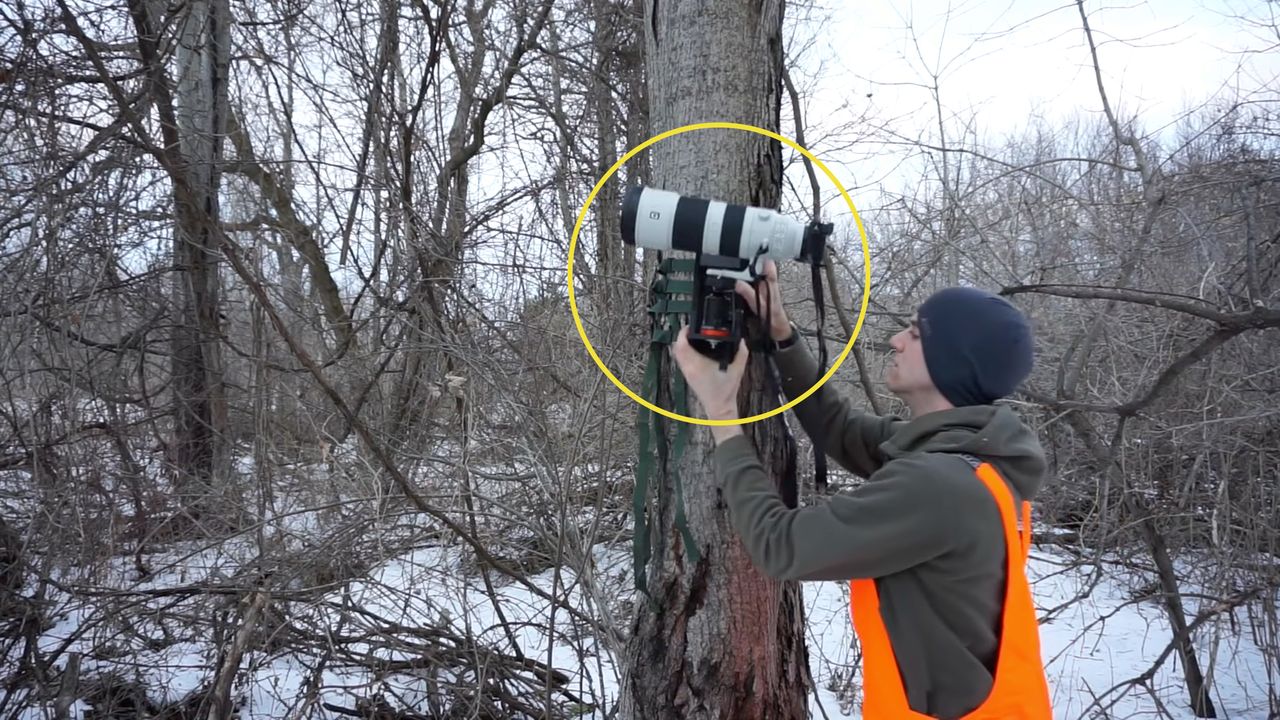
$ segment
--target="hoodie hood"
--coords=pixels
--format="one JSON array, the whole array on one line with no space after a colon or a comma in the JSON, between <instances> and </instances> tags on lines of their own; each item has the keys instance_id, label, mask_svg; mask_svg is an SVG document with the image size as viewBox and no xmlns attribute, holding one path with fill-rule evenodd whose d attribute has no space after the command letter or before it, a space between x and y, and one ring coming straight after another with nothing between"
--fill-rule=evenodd
<instances>
[{"instance_id":1,"label":"hoodie hood","mask_svg":"<svg viewBox=\"0 0 1280 720\"><path fill-rule=\"evenodd\" d=\"M993 464L1023 499L1032 500L1042 485L1047 465L1043 449L1036 435L1012 410L1005 406L982 405L962 407L930 413L900 425L895 433L879 447L889 460L917 453L968 453Z\"/></svg>"}]
</instances>

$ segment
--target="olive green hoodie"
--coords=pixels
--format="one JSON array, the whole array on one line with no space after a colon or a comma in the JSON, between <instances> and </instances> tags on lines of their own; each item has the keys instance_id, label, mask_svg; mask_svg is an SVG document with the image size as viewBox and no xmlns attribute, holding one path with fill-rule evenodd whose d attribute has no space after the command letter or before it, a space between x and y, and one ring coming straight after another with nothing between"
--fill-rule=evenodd
<instances>
[{"instance_id":1,"label":"olive green hoodie","mask_svg":"<svg viewBox=\"0 0 1280 720\"><path fill-rule=\"evenodd\" d=\"M1005 546L996 502L960 452L992 463L1010 486L1017 501L1034 498L1046 469L1045 456L1033 432L1006 406L973 406L931 413L908 421L862 413L826 385L794 409L808 435L821 441L832 460L868 481L847 494L838 494L814 506L790 510L783 504L747 437L739 435L720 443L715 452L716 475L733 523L757 567L774 578L798 580L876 579L882 613L912 710L942 718L960 717L980 704L990 692L998 637L996 633L1002 605ZM801 342L774 354L788 399L806 391L818 379L816 362Z\"/></svg>"}]
</instances>

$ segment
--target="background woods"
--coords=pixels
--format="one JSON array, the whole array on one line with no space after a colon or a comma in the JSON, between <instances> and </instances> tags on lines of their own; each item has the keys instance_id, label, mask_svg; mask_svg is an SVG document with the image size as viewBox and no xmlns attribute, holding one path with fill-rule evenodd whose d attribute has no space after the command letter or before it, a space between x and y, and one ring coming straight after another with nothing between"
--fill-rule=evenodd
<instances>
[{"instance_id":1,"label":"background woods","mask_svg":"<svg viewBox=\"0 0 1280 720\"><path fill-rule=\"evenodd\" d=\"M707 478L709 437L694 428L680 468L710 575L686 575L660 532L649 574L684 610L655 617L631 586L637 406L602 376L582 346L568 308L564 266L581 205L605 170L651 135L691 121L732 120L775 128L827 159L856 197L871 249L873 288L860 338L830 386L879 412L902 412L880 381L889 338L931 290L962 282L999 290L1031 315L1038 335L1038 370L1013 401L1049 450L1053 473L1037 506L1034 572L1060 717L1280 717L1280 331L1280 118L1275 77L1243 73L1171 118L1154 116L1115 79L1108 12L1084 1L1060 9L1089 91L1075 112L990 129L991 115L953 110L954 70L1002 42L995 30L952 53L921 18L904 19L900 43L916 74L908 82L878 65L847 75L826 66L835 9L719 0L705 13L686 3L637 0L202 0L24 1L0 7L0 666L0 717L519 717L712 716L747 679L772 690L778 718L856 712L857 658L839 585L784 587L751 576ZM618 208L624 184L642 182L836 221L826 276L828 348L842 346L857 323L863 273L860 238L838 192L786 147L707 130L641 153L604 186L582 222L573 280L584 329L605 365L639 389L648 352L647 286L656 261L621 243ZM779 468L793 456L802 485L813 474L809 441L780 421L753 430ZM752 598L786 612L734 630L735 645L708 643L708 628L738 627L719 598ZM1228 18L1260 55L1280 42L1270 2ZM818 319L802 267L782 267L789 309L811 343ZM882 106L872 94L908 84L919 102L909 114ZM742 660L770 648L772 667L746 679ZM670 487L653 496L654 522L670 524ZM834 491L860 482L829 467ZM773 403L759 374L752 403ZM822 502L810 480L800 502Z\"/></svg>"}]
</instances>

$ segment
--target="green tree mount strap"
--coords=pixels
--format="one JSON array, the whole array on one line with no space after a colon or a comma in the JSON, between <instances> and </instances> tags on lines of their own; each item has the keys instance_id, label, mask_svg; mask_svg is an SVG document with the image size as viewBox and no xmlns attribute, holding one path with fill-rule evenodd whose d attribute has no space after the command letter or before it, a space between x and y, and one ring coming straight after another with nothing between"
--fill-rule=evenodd
<instances>
[{"instance_id":1,"label":"green tree mount strap","mask_svg":"<svg viewBox=\"0 0 1280 720\"><path fill-rule=\"evenodd\" d=\"M667 424L659 414L641 405L637 415L638 453L633 501L634 528L633 543L635 587L653 601L648 592L646 571L651 555L647 502L648 488L654 472L654 444L660 463L670 468L675 496L675 522L690 563L700 562L700 553L688 525L678 464L686 446L689 429L687 422L678 420L669 463L667 449ZM677 274L692 277L694 260L665 259L660 262L650 289L650 315L651 337L642 393L645 400L657 406L661 387L667 380L660 372L663 355L679 333L681 317L691 311L692 279L672 279ZM688 415L688 396L687 385L678 367L672 362L672 393L675 414Z\"/></svg>"}]
</instances>

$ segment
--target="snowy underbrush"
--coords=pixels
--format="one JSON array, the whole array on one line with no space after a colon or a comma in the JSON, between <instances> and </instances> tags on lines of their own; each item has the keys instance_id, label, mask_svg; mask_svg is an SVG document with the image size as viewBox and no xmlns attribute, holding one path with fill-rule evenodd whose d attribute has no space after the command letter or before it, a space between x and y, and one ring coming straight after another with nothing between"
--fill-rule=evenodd
<instances>
[{"instance_id":1,"label":"snowy underbrush","mask_svg":"<svg viewBox=\"0 0 1280 720\"><path fill-rule=\"evenodd\" d=\"M213 699L210 690L233 651L237 636L248 631L229 694L241 717L334 717L345 715L391 717L531 717L550 709L553 717L572 717L608 702L599 681L613 676L609 653L596 639L607 636L575 573L564 569L547 571L522 584L491 572L490 582L463 573L465 551L455 546L416 546L402 538L392 551L385 536L347 539L355 557L380 545L389 556L346 579L327 583L302 580L308 571L296 567L288 578L262 574L247 543L231 542L217 548L174 553L146 582L128 582L128 561L122 558L114 586L61 585L49 591L51 625L41 632L35 657L45 670L43 679L28 671L23 687L9 688L3 713L26 707L20 717L46 717L70 681L59 674L78 655L78 707L99 717L134 717L135 708L145 708L143 716L192 717ZM20 668L26 648L21 642L11 644L5 667Z\"/></svg>"},{"instance_id":2,"label":"snowy underbrush","mask_svg":"<svg viewBox=\"0 0 1280 720\"><path fill-rule=\"evenodd\" d=\"M0 717L131 717L204 718L213 704L225 700L241 718L606 718L619 698L618 659L624 651L634 599L627 518L593 472L567 481L530 472L514 481L510 469L490 468L464 476L417 474L414 483L434 512L423 513L405 498L334 478L277 483L287 490L245 502L268 509L266 521L245 524L225 536L151 546L143 574L132 551L119 552L93 570L29 559L23 592L43 619L0 639L5 671L0 677ZM1043 647L1057 718L1190 718L1182 666L1164 604L1148 590L1155 576L1139 548L1130 555L1094 557L1065 545L1036 546L1029 566L1041 615ZM1215 566L1213 556L1187 556L1177 568L1187 617L1204 617L1193 636L1198 659L1209 676L1218 717L1264 720L1277 703L1274 609L1278 600L1274 585L1227 608L1233 575ZM815 683L810 703L812 717L858 717L859 685L845 583L804 584L810 669ZM475 545L462 541L441 522L447 516L476 539ZM1239 575L1241 592L1261 575Z\"/></svg>"},{"instance_id":3,"label":"snowy underbrush","mask_svg":"<svg viewBox=\"0 0 1280 720\"><path fill-rule=\"evenodd\" d=\"M598 682L612 674L604 642L618 644L618 630L603 621L626 609L615 607L625 571L602 566L595 537L617 538L623 530L617 510L602 511L606 494L598 478L511 477L510 470L471 467L466 475L416 472L413 487L428 513L389 485L371 481L340 466L300 468L255 485L255 464L245 461L226 516L242 519L219 536L96 547L90 563L52 549L24 554L23 623L0 637L0 717L204 717L220 702L233 706L240 717L576 717L607 704ZM61 510L53 502L14 490L24 509L15 524L28 532ZM580 502L594 493L599 502L569 508L563 498L568 487ZM473 539L465 543L449 527L450 521ZM572 568L590 568L581 578Z\"/></svg>"}]
</instances>

